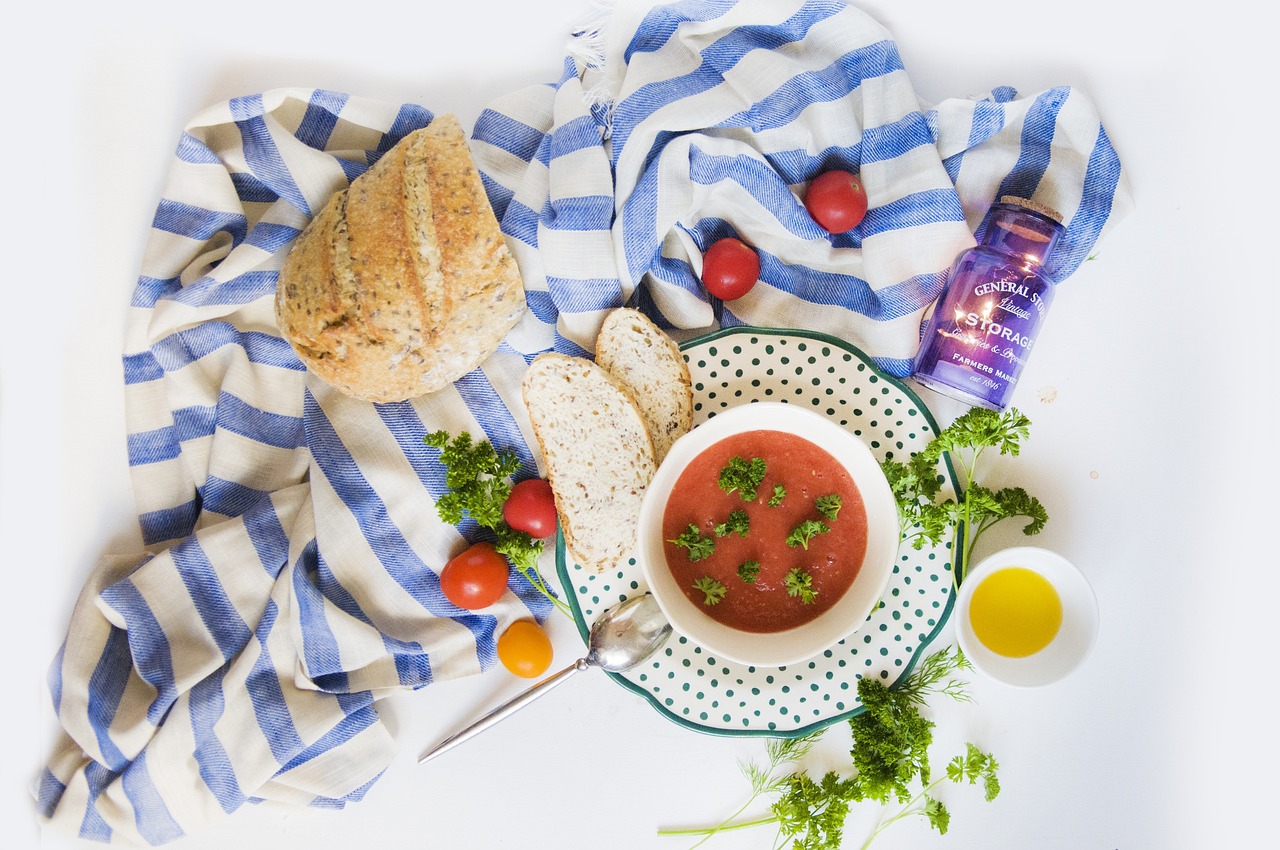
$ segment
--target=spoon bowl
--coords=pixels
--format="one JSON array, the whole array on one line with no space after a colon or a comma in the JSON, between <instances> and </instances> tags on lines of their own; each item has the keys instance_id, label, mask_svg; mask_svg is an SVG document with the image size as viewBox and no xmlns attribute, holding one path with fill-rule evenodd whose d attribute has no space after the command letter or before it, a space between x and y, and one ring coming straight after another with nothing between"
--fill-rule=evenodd
<instances>
[{"instance_id":1,"label":"spoon bowl","mask_svg":"<svg viewBox=\"0 0 1280 850\"><path fill-rule=\"evenodd\" d=\"M666 641L673 629L652 594L645 593L627 599L604 612L592 626L589 633L587 654L568 667L542 681L491 711L469 726L449 737L419 757L419 765L449 750L509 716L567 679L574 673L596 666L609 672L622 672L632 669L654 654Z\"/></svg>"},{"instance_id":2,"label":"spoon bowl","mask_svg":"<svg viewBox=\"0 0 1280 850\"><path fill-rule=\"evenodd\" d=\"M592 626L589 635L587 656L583 660L590 666L596 666L609 672L625 672L643 662L662 646L670 635L672 628L652 595L646 593L628 599L605 612Z\"/></svg>"}]
</instances>

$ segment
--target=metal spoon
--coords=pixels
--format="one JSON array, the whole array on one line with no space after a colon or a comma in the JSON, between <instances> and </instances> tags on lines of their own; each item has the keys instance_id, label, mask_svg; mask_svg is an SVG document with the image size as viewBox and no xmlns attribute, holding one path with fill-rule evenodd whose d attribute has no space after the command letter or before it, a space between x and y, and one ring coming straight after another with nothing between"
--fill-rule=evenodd
<instances>
[{"instance_id":1,"label":"metal spoon","mask_svg":"<svg viewBox=\"0 0 1280 850\"><path fill-rule=\"evenodd\" d=\"M612 672L624 672L642 663L664 644L671 632L671 627L651 594L646 593L628 599L603 613L590 628L587 655L563 670L551 676L498 707L474 723L446 739L420 757L418 763L422 764L465 741L507 717L576 673L594 666Z\"/></svg>"}]
</instances>

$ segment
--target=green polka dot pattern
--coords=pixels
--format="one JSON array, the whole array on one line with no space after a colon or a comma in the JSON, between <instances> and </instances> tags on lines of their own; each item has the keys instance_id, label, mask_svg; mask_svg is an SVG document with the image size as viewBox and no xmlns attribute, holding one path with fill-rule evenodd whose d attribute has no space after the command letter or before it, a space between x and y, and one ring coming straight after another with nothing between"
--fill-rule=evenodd
<instances>
[{"instance_id":1,"label":"green polka dot pattern","mask_svg":"<svg viewBox=\"0 0 1280 850\"><path fill-rule=\"evenodd\" d=\"M890 684L905 676L948 618L954 601L949 545L918 550L903 545L883 598L859 631L809 661L780 668L753 667L719 659L677 633L655 657L626 674L608 674L681 724L707 733L785 737L802 735L861 711L855 685L861 676L876 676ZM923 448L938 430L923 403L901 383L879 371L858 349L833 338L808 332L737 328L694 340L682 346L694 386L695 426L729 407L765 400L803 405L822 413L862 438L879 459L908 457ZM556 557L562 586L567 590L584 640L591 622L613 604L645 590L642 572L633 559L618 572L597 575L567 561L562 539L558 539Z\"/></svg>"}]
</instances>

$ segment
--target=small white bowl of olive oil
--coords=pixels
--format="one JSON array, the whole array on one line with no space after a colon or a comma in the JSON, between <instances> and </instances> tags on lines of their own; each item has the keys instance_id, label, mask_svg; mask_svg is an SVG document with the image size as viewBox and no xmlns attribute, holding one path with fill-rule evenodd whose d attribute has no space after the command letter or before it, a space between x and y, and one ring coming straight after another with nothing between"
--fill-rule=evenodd
<instances>
[{"instance_id":1,"label":"small white bowl of olive oil","mask_svg":"<svg viewBox=\"0 0 1280 850\"><path fill-rule=\"evenodd\" d=\"M1086 578L1076 566L1055 552L1035 547L1013 547L989 556L966 573L956 599L956 629L959 646L977 670L996 680L1015 686L1036 687L1059 681L1078 667L1091 652L1098 632L1099 618L1096 596Z\"/></svg>"}]
</instances>

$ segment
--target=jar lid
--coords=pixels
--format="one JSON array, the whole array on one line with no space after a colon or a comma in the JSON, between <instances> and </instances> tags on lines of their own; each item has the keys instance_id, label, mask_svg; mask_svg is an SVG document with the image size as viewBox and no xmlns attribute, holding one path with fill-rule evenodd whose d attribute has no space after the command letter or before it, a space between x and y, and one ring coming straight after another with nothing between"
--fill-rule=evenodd
<instances>
[{"instance_id":1,"label":"jar lid","mask_svg":"<svg viewBox=\"0 0 1280 850\"><path fill-rule=\"evenodd\" d=\"M1040 214L1060 224L1062 223L1062 216L1059 212L1048 206L1032 200L1015 196L1008 195L1000 197L999 202L1005 204L1017 205L1029 210Z\"/></svg>"}]
</instances>

